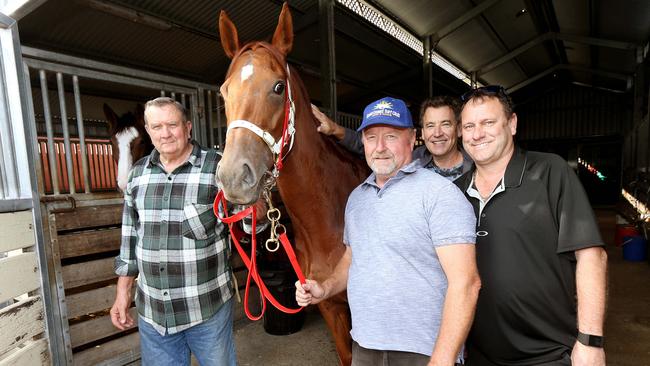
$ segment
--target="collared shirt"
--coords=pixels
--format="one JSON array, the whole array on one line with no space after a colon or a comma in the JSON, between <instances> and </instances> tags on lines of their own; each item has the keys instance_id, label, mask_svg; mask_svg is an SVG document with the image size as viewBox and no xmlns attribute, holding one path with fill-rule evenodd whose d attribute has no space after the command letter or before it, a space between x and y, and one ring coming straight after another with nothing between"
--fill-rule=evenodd
<instances>
[{"instance_id":1,"label":"collared shirt","mask_svg":"<svg viewBox=\"0 0 650 366\"><path fill-rule=\"evenodd\" d=\"M176 333L207 320L232 296L231 271L228 260L230 253L223 224L217 220L212 210L212 205L218 190L215 179L216 167L220 157L216 151L203 149L193 141L193 149L187 161L169 174L165 171L160 161L160 155L156 150L136 163L130 173L124 199L121 251L115 262L115 273L120 276L138 276L136 300L139 315L162 335Z\"/></svg>"},{"instance_id":2,"label":"collared shirt","mask_svg":"<svg viewBox=\"0 0 650 366\"><path fill-rule=\"evenodd\" d=\"M484 203L474 194L473 181L474 169L455 181L471 203L478 218L476 247L477 263L482 285L474 321L467 341L469 365L491 366L498 365L527 365L548 363L558 360L571 351L577 336L576 301L575 250L603 245L592 209L583 188L575 174L565 161L556 155L536 152L529 152L516 148L507 166L502 182L503 190L497 189Z\"/></svg>"},{"instance_id":3,"label":"collared shirt","mask_svg":"<svg viewBox=\"0 0 650 366\"><path fill-rule=\"evenodd\" d=\"M428 355L433 351L442 320L442 313L447 286L447 279L437 254L436 249L448 245L475 243L475 218L471 206L462 193L452 182L420 166L420 161L416 160L403 167L380 188L377 184L374 173L351 193L346 208L345 218L344 243L350 246L352 253L352 260L349 270L347 293L352 317L351 337L363 347L371 349L412 352Z\"/></svg>"}]
</instances>

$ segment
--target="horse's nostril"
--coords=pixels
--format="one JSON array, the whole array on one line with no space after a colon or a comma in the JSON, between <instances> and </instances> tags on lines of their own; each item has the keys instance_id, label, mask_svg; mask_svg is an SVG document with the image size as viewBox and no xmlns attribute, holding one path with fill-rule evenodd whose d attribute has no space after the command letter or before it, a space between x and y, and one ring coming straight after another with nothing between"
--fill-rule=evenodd
<instances>
[{"instance_id":1,"label":"horse's nostril","mask_svg":"<svg viewBox=\"0 0 650 366\"><path fill-rule=\"evenodd\" d=\"M250 187L255 186L256 182L255 176L253 171L248 163L244 163L242 169L242 179L243 185Z\"/></svg>"}]
</instances>

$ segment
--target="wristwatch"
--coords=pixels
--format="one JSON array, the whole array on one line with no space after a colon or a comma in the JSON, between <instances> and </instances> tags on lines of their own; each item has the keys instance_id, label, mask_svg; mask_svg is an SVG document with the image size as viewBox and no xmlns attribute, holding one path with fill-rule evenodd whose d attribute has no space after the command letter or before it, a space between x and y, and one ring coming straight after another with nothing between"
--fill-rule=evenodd
<instances>
[{"instance_id":1,"label":"wristwatch","mask_svg":"<svg viewBox=\"0 0 650 366\"><path fill-rule=\"evenodd\" d=\"M604 344L604 338L603 336L599 336L582 333L583 332L578 331L578 333L577 340L584 345L592 347L602 348Z\"/></svg>"}]
</instances>

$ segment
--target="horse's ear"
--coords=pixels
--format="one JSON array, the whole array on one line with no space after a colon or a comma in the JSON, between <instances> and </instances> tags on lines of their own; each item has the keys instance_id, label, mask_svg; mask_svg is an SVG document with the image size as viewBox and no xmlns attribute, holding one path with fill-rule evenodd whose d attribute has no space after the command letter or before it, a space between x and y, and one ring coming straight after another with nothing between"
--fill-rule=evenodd
<instances>
[{"instance_id":1,"label":"horse's ear","mask_svg":"<svg viewBox=\"0 0 650 366\"><path fill-rule=\"evenodd\" d=\"M284 56L288 55L292 49L293 39L293 30L292 19L287 1L282 5L282 10L280 14L278 24L274 33L272 41L272 45L279 49Z\"/></svg>"},{"instance_id":2,"label":"horse's ear","mask_svg":"<svg viewBox=\"0 0 650 366\"><path fill-rule=\"evenodd\" d=\"M222 46L227 56L232 59L239 49L240 48L239 43L237 29L224 10L221 10L219 18L219 30Z\"/></svg>"},{"instance_id":3,"label":"horse's ear","mask_svg":"<svg viewBox=\"0 0 650 366\"><path fill-rule=\"evenodd\" d=\"M105 103L103 105L103 110L109 126L109 131L113 131L117 124L118 117L112 109Z\"/></svg>"}]
</instances>

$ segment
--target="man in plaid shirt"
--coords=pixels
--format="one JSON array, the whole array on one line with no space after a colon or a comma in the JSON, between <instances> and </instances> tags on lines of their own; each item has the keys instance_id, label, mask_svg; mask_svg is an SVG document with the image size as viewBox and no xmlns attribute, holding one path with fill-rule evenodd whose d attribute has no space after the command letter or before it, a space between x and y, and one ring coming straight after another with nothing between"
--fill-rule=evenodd
<instances>
[{"instance_id":1,"label":"man in plaid shirt","mask_svg":"<svg viewBox=\"0 0 650 366\"><path fill-rule=\"evenodd\" d=\"M147 365L189 365L192 352L202 365L235 365L236 360L232 332L232 272L228 261L230 253L223 224L212 213L212 204L217 193L215 174L220 157L215 150L206 150L190 139L191 124L182 105L171 98L160 97L145 103L145 127L155 147L152 153L134 164L125 190L121 249L115 263L115 272L119 276L116 299L110 313L113 324L123 330L136 325L128 312L132 299L132 287L137 276L136 301L140 336L142 364Z\"/></svg>"}]
</instances>

